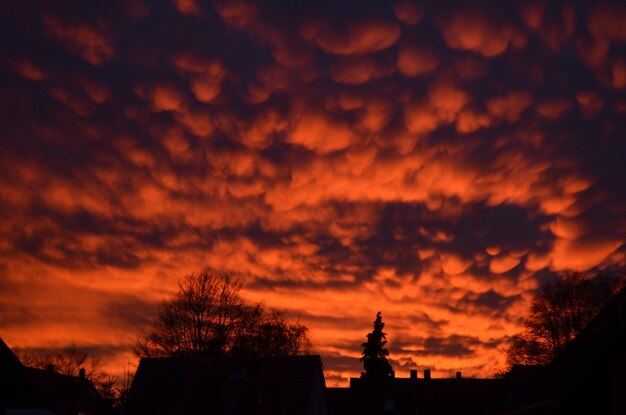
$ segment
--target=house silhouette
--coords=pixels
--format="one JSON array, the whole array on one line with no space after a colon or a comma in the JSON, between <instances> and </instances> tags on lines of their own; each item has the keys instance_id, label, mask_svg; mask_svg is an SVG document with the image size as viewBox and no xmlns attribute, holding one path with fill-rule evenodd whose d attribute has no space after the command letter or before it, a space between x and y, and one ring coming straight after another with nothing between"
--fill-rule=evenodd
<instances>
[{"instance_id":1,"label":"house silhouette","mask_svg":"<svg viewBox=\"0 0 626 415\"><path fill-rule=\"evenodd\" d=\"M292 356L290 357L261 357L249 358L227 357L153 358L145 358L141 360L129 393L127 409L129 415L146 414L196 414L200 413L220 415L230 414L235 415L327 415L324 396L325 386L320 356Z\"/></svg>"},{"instance_id":2,"label":"house silhouette","mask_svg":"<svg viewBox=\"0 0 626 415\"><path fill-rule=\"evenodd\" d=\"M503 379L484 379L462 378L459 372L455 378L431 378L429 371L425 371L425 377L417 378L417 371L411 371L411 378L393 378L376 381L359 378L350 378L350 388L328 388L327 397L330 415L350 414L369 415L397 415L466 414L499 414L507 408L507 382Z\"/></svg>"},{"instance_id":3,"label":"house silhouette","mask_svg":"<svg viewBox=\"0 0 626 415\"><path fill-rule=\"evenodd\" d=\"M100 415L108 412L108 405L91 382L82 375L77 377L55 373L52 367L47 370L25 367L0 337L0 407L6 415L18 414L23 415L37 414L46 415Z\"/></svg>"}]
</instances>

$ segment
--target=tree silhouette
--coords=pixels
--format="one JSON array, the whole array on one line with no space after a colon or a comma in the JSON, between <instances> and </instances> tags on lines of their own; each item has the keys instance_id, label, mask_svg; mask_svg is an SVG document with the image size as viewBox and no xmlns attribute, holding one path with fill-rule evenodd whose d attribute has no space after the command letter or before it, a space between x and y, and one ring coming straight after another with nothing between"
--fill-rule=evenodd
<instances>
[{"instance_id":1,"label":"tree silhouette","mask_svg":"<svg viewBox=\"0 0 626 415\"><path fill-rule=\"evenodd\" d=\"M308 328L299 322L290 319L282 312L266 312L262 304L248 305L241 296L242 280L231 275L206 270L198 274L194 273L185 276L179 284L179 290L172 298L162 302L156 321L150 333L136 344L135 353L141 357L176 356L195 356L200 355L219 356L233 354L248 356L291 355L308 353L310 342L308 338Z\"/></svg>"},{"instance_id":2,"label":"tree silhouette","mask_svg":"<svg viewBox=\"0 0 626 415\"><path fill-rule=\"evenodd\" d=\"M599 312L624 285L625 281L623 271L615 272L607 271L599 273L592 277L587 277L579 273L570 274L561 279L556 279L543 284L531 302L530 313L524 322L524 328L522 332L512 337L505 349L508 367L514 364L545 364L550 362Z\"/></svg>"},{"instance_id":3,"label":"tree silhouette","mask_svg":"<svg viewBox=\"0 0 626 415\"><path fill-rule=\"evenodd\" d=\"M390 378L394 376L394 372L387 359L389 352L385 347L386 343L386 335L383 331L385 325L382 321L382 313L379 311L373 324L373 331L367 335L367 341L361 344L363 351L360 359L363 363L365 372L362 373L361 377L366 379L379 380Z\"/></svg>"},{"instance_id":4,"label":"tree silhouette","mask_svg":"<svg viewBox=\"0 0 626 415\"><path fill-rule=\"evenodd\" d=\"M217 355L224 354L227 348L236 324L242 313L244 304L240 294L242 281L228 274L219 274L209 271L197 274L193 273L186 276L179 282L179 290L172 298L162 302L155 324L150 334L136 346L136 352L141 356L175 356L204 354L209 355Z\"/></svg>"},{"instance_id":5,"label":"tree silhouette","mask_svg":"<svg viewBox=\"0 0 626 415\"><path fill-rule=\"evenodd\" d=\"M287 317L284 312L276 310L265 312L262 303L252 307L247 307L246 313L242 319L235 334L231 350L232 354L244 356L290 356L309 353L311 343L308 337L308 328L299 321L295 321Z\"/></svg>"}]
</instances>

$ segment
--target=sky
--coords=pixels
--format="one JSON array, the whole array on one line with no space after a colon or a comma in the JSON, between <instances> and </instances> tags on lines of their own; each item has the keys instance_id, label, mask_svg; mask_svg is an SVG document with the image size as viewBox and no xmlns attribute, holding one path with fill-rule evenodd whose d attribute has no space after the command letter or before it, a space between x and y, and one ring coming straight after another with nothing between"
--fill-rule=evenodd
<instances>
[{"instance_id":1,"label":"sky","mask_svg":"<svg viewBox=\"0 0 626 415\"><path fill-rule=\"evenodd\" d=\"M148 331L161 301L174 293L181 276L207 267L243 277L245 298L287 311L309 327L315 353L321 354L328 386L344 385L361 371L361 345L379 310L383 313L391 362L398 376L407 376L410 369L431 369L434 376L448 376L459 369L466 376L490 376L505 366L502 347L520 328L534 290L544 280L573 271L591 272L626 262L626 6L617 2L564 2L500 1L470 2L230 0L26 1L10 0L0 3L0 335L12 348L52 348L74 345L102 357L109 371L118 374L134 363L131 346Z\"/></svg>"}]
</instances>

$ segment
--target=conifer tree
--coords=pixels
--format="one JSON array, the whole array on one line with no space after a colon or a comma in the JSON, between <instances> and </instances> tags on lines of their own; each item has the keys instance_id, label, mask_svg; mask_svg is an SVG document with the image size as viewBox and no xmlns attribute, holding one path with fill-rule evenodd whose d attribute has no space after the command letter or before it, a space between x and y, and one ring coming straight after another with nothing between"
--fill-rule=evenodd
<instances>
[{"instance_id":1,"label":"conifer tree","mask_svg":"<svg viewBox=\"0 0 626 415\"><path fill-rule=\"evenodd\" d=\"M394 372L387 359L389 352L385 347L386 343L386 333L383 332L384 324L382 321L382 313L379 311L373 324L373 331L367 335L367 341L362 344L363 350L361 359L365 370L360 377L375 380L380 380L394 377Z\"/></svg>"}]
</instances>

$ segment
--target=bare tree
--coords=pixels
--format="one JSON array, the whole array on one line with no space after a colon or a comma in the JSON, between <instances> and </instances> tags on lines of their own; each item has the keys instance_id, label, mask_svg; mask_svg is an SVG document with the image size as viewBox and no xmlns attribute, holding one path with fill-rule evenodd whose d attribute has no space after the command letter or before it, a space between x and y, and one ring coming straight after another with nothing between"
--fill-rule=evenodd
<instances>
[{"instance_id":1,"label":"bare tree","mask_svg":"<svg viewBox=\"0 0 626 415\"><path fill-rule=\"evenodd\" d=\"M509 367L515 364L545 364L551 361L598 313L624 285L625 280L623 271L605 271L589 277L579 273L570 274L561 279L555 279L542 285L531 303L529 316L524 320L524 328L522 332L512 337L505 350Z\"/></svg>"},{"instance_id":2,"label":"bare tree","mask_svg":"<svg viewBox=\"0 0 626 415\"><path fill-rule=\"evenodd\" d=\"M162 302L155 324L148 336L138 342L135 349L136 354L141 357L207 355L224 355L232 353L253 355L301 354L307 352L310 342L307 337L308 329L298 321L294 322L279 312L266 313L262 304L251 306L246 304L240 294L243 281L231 275L206 270L200 273L193 273L185 276L179 284L179 290L172 298Z\"/></svg>"},{"instance_id":3,"label":"bare tree","mask_svg":"<svg viewBox=\"0 0 626 415\"><path fill-rule=\"evenodd\" d=\"M133 367L133 371L131 374L130 367L130 363L129 361L126 371L121 379L115 388L116 399L113 401L112 410L112 414L126 414L127 412L126 407L131 386L134 379L134 374L136 370L136 367Z\"/></svg>"},{"instance_id":4,"label":"bare tree","mask_svg":"<svg viewBox=\"0 0 626 415\"><path fill-rule=\"evenodd\" d=\"M241 280L228 274L219 274L208 270L198 274L193 273L184 277L179 284L179 290L171 299L163 301L155 324L149 335L137 344L136 351L139 356L174 356L198 354L223 354L229 346L233 332L243 308L243 301L240 295L242 284Z\"/></svg>"},{"instance_id":5,"label":"bare tree","mask_svg":"<svg viewBox=\"0 0 626 415\"><path fill-rule=\"evenodd\" d=\"M289 319L284 312L274 310L269 312L265 312L261 303L253 307L248 307L238 327L232 349L233 354L252 356L289 356L310 353L311 343L308 337L308 328L298 320Z\"/></svg>"}]
</instances>

